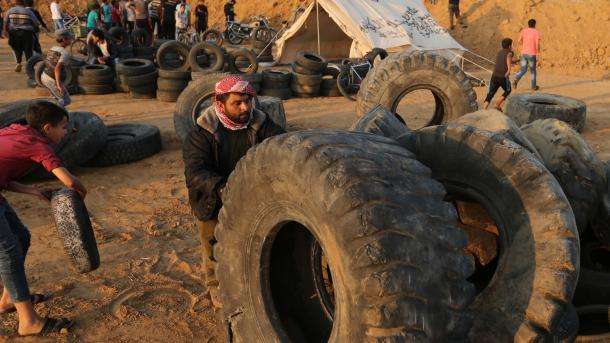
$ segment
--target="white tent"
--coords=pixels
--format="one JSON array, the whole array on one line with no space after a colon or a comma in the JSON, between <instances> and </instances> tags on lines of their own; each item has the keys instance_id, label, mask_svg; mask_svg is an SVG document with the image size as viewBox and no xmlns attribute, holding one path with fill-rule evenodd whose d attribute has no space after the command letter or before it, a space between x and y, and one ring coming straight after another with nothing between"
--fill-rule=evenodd
<instances>
[{"instance_id":1,"label":"white tent","mask_svg":"<svg viewBox=\"0 0 610 343\"><path fill-rule=\"evenodd\" d=\"M421 0L317 0L312 3L287 31L276 42L276 61L281 64L292 62L299 51L319 52L325 58L361 57L374 47L383 48L391 52L412 48L428 50L465 50L449 33L434 20Z\"/></svg>"}]
</instances>

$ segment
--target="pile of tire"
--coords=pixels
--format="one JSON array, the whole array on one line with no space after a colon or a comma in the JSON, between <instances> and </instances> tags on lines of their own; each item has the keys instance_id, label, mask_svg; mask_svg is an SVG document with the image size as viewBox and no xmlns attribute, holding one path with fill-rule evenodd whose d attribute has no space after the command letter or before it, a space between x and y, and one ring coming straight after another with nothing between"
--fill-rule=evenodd
<instances>
[{"instance_id":1,"label":"pile of tire","mask_svg":"<svg viewBox=\"0 0 610 343\"><path fill-rule=\"evenodd\" d=\"M292 91L290 87L292 77L290 72L288 72L277 70L266 70L262 72L262 88L260 94L266 96L270 96L279 98L283 100L289 99L292 95Z\"/></svg>"},{"instance_id":2,"label":"pile of tire","mask_svg":"<svg viewBox=\"0 0 610 343\"><path fill-rule=\"evenodd\" d=\"M185 72L190 70L189 55L190 52L188 47L182 43L177 41L167 41L159 47L156 53L156 62L160 69L167 70L183 71Z\"/></svg>"},{"instance_id":3,"label":"pile of tire","mask_svg":"<svg viewBox=\"0 0 610 343\"><path fill-rule=\"evenodd\" d=\"M201 42L192 47L189 53L188 60L191 71L191 77L193 80L201 78L210 73L215 73L223 71L227 59L225 50L219 46L208 42Z\"/></svg>"},{"instance_id":4,"label":"pile of tire","mask_svg":"<svg viewBox=\"0 0 610 343\"><path fill-rule=\"evenodd\" d=\"M157 100L165 102L176 102L183 90L188 86L191 75L189 71L171 70L159 69L159 77L157 81Z\"/></svg>"},{"instance_id":5,"label":"pile of tire","mask_svg":"<svg viewBox=\"0 0 610 343\"><path fill-rule=\"evenodd\" d=\"M228 51L228 60L227 67L226 71L236 74L255 74L258 70L258 61L253 51L245 48L236 49Z\"/></svg>"},{"instance_id":6,"label":"pile of tire","mask_svg":"<svg viewBox=\"0 0 610 343\"><path fill-rule=\"evenodd\" d=\"M103 65L86 65L81 67L78 77L79 86L83 94L90 95L97 95L113 93L115 88L115 72L109 66Z\"/></svg>"},{"instance_id":7,"label":"pile of tire","mask_svg":"<svg viewBox=\"0 0 610 343\"><path fill-rule=\"evenodd\" d=\"M292 70L293 72L291 84L291 90L296 97L305 98L315 97L319 95L322 82L322 72L326 69L327 65L326 61L321 57L313 53L307 52L298 52L295 62L292 63Z\"/></svg>"},{"instance_id":8,"label":"pile of tire","mask_svg":"<svg viewBox=\"0 0 610 343\"><path fill-rule=\"evenodd\" d=\"M338 87L337 81L337 77L338 77L341 70L337 65L329 65L324 71L322 77L322 81L320 89L320 95L326 97L341 97L342 95Z\"/></svg>"},{"instance_id":9,"label":"pile of tire","mask_svg":"<svg viewBox=\"0 0 610 343\"><path fill-rule=\"evenodd\" d=\"M155 66L152 61L145 59L127 59L119 62L117 65L119 72L124 78L128 86L131 97L137 99L151 99L156 97L158 73Z\"/></svg>"},{"instance_id":10,"label":"pile of tire","mask_svg":"<svg viewBox=\"0 0 610 343\"><path fill-rule=\"evenodd\" d=\"M512 95L508 98L505 111L506 115L512 118L520 125L524 125L539 119L547 119L554 118L566 122L573 128L579 132L584 128L586 121L586 104L582 101L577 99L551 94L537 93L531 94L518 94Z\"/></svg>"}]
</instances>

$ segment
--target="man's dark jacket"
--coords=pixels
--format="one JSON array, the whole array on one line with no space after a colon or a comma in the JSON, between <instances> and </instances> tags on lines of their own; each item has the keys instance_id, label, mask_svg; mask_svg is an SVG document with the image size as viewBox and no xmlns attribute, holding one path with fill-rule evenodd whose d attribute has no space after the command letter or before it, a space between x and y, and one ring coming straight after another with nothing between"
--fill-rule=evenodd
<instances>
[{"instance_id":1,"label":"man's dark jacket","mask_svg":"<svg viewBox=\"0 0 610 343\"><path fill-rule=\"evenodd\" d=\"M209 107L199 118L196 129L190 132L184 144L183 151L183 157L185 164L185 175L190 205L196 217L202 221L216 218L222 205L217 193L218 189L225 184L229 175L234 169L237 163L246 153L249 149L267 138L286 132L274 123L265 113L257 109L253 110L253 118L247 129L232 131L227 129L221 124L216 115L213 107Z\"/></svg>"}]
</instances>

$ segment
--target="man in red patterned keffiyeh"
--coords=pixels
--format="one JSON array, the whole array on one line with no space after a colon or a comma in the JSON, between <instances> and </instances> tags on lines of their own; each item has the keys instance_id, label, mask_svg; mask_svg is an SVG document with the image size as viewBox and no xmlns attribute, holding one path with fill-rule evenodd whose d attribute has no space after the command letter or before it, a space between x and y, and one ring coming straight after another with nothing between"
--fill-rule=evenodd
<instances>
[{"instance_id":1,"label":"man in red patterned keffiyeh","mask_svg":"<svg viewBox=\"0 0 610 343\"><path fill-rule=\"evenodd\" d=\"M229 174L233 171L238 161L254 146L269 137L284 133L284 130L275 124L268 115L254 106L256 93L248 82L237 76L229 76L218 82L215 86L214 104L203 111L197 121L197 128L189 133L183 147L183 156L185 164L185 175L191 209L198 220L206 273L206 284L213 287L216 283L213 270L212 244L218 213L222 205L222 193ZM211 287L212 301L218 302Z\"/></svg>"}]
</instances>

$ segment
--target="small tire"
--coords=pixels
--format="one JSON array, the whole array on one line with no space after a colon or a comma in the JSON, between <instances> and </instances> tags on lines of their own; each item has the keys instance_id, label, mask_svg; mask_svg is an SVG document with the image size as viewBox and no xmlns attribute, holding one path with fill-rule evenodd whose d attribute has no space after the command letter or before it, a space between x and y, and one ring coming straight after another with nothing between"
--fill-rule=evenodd
<instances>
[{"instance_id":1,"label":"small tire","mask_svg":"<svg viewBox=\"0 0 610 343\"><path fill-rule=\"evenodd\" d=\"M165 91L161 89L157 89L156 97L158 101L167 102L177 102L177 100L180 94L179 92Z\"/></svg>"},{"instance_id":2,"label":"small tire","mask_svg":"<svg viewBox=\"0 0 610 343\"><path fill-rule=\"evenodd\" d=\"M185 80L170 79L158 78L157 81L157 88L160 90L165 91L169 91L180 92L188 86L189 81Z\"/></svg>"},{"instance_id":3,"label":"small tire","mask_svg":"<svg viewBox=\"0 0 610 343\"><path fill-rule=\"evenodd\" d=\"M229 67L232 72L238 74L253 74L257 72L258 68L258 62L256 57L252 51L248 49L243 48L239 49L233 51L229 53L230 58L229 59L229 63L230 63ZM237 65L236 61L238 57L246 58L248 66L243 70L243 68Z\"/></svg>"},{"instance_id":4,"label":"small tire","mask_svg":"<svg viewBox=\"0 0 610 343\"><path fill-rule=\"evenodd\" d=\"M292 63L291 64L291 68L293 72L298 74L305 75L312 75L316 76L318 75L322 75L322 72L319 70L311 70L301 66L294 62Z\"/></svg>"},{"instance_id":5,"label":"small tire","mask_svg":"<svg viewBox=\"0 0 610 343\"><path fill-rule=\"evenodd\" d=\"M190 79L191 74L189 71L185 71L169 70L160 69L158 70L159 78L178 80L182 80L189 81Z\"/></svg>"},{"instance_id":6,"label":"small tire","mask_svg":"<svg viewBox=\"0 0 610 343\"><path fill-rule=\"evenodd\" d=\"M288 72L277 70L264 70L262 73L262 84L263 89L279 89L286 88L289 84L291 80L292 76L290 72Z\"/></svg>"},{"instance_id":7,"label":"small tire","mask_svg":"<svg viewBox=\"0 0 610 343\"><path fill-rule=\"evenodd\" d=\"M542 158L542 162L558 181L571 204L579 231L582 235L593 222L606 190L606 180L604 166L583 138L568 123L555 119L546 119L544 120L537 120L521 128L525 135L537 149Z\"/></svg>"},{"instance_id":8,"label":"small tire","mask_svg":"<svg viewBox=\"0 0 610 343\"><path fill-rule=\"evenodd\" d=\"M86 65L81 67L80 70L81 71L80 76L87 78L95 78L102 77L100 78L106 77L114 74L112 68L106 65L96 64L92 65Z\"/></svg>"},{"instance_id":9,"label":"small tire","mask_svg":"<svg viewBox=\"0 0 610 343\"><path fill-rule=\"evenodd\" d=\"M539 119L557 119L567 123L578 132L582 131L585 125L586 119L586 105L583 101L567 97L551 94L536 93L532 94L517 94L509 96L507 100L505 112L507 116L511 117L519 126L525 125Z\"/></svg>"},{"instance_id":10,"label":"small tire","mask_svg":"<svg viewBox=\"0 0 610 343\"><path fill-rule=\"evenodd\" d=\"M189 54L189 62L192 71L197 72L214 72L221 71L225 64L225 55L223 51L219 46L205 42L202 42L195 45L191 50ZM197 56L202 52L208 54L213 54L215 57L215 64L207 68L201 67L198 63Z\"/></svg>"},{"instance_id":11,"label":"small tire","mask_svg":"<svg viewBox=\"0 0 610 343\"><path fill-rule=\"evenodd\" d=\"M357 99L357 115L362 116L378 105L388 108L391 112L395 112L403 96L416 89L428 89L434 94L436 102L436 108L434 116L426 126L439 124L451 121L467 113L475 112L478 108L476 94L466 75L459 67L437 53L418 51L393 54L383 60L369 72L361 84Z\"/></svg>"},{"instance_id":12,"label":"small tire","mask_svg":"<svg viewBox=\"0 0 610 343\"><path fill-rule=\"evenodd\" d=\"M298 65L313 72L318 72L320 75L326 67L327 63L323 57L311 52L307 52L301 51L297 53L295 62Z\"/></svg>"},{"instance_id":13,"label":"small tire","mask_svg":"<svg viewBox=\"0 0 610 343\"><path fill-rule=\"evenodd\" d=\"M146 124L120 124L108 126L108 141L105 147L99 152L88 162L86 166L91 167L104 167L135 162L151 156L157 153L162 149L160 132L158 128L154 126Z\"/></svg>"},{"instance_id":14,"label":"small tire","mask_svg":"<svg viewBox=\"0 0 610 343\"><path fill-rule=\"evenodd\" d=\"M263 96L267 96L274 97L284 100L290 99L292 95L292 92L290 88L282 88L284 89L276 88L262 88L261 92L259 93Z\"/></svg>"},{"instance_id":15,"label":"small tire","mask_svg":"<svg viewBox=\"0 0 610 343\"><path fill-rule=\"evenodd\" d=\"M127 83L130 88L134 87L145 86L153 84L156 84L158 77L158 71L154 71L149 73L135 76L127 76Z\"/></svg>"},{"instance_id":16,"label":"small tire","mask_svg":"<svg viewBox=\"0 0 610 343\"><path fill-rule=\"evenodd\" d=\"M320 87L320 86L322 82L322 76L320 75L307 75L295 73L293 73L292 84L295 85L303 86Z\"/></svg>"},{"instance_id":17,"label":"small tire","mask_svg":"<svg viewBox=\"0 0 610 343\"><path fill-rule=\"evenodd\" d=\"M131 59L127 59L120 61L117 65L117 69L121 75L129 76L137 76L149 73L155 70L155 67L152 61L144 59L133 58Z\"/></svg>"},{"instance_id":18,"label":"small tire","mask_svg":"<svg viewBox=\"0 0 610 343\"><path fill-rule=\"evenodd\" d=\"M156 61L160 69L181 71L185 72L190 69L189 56L190 51L188 47L184 44L180 42L176 41L170 41L163 43L156 53ZM167 53L171 52L176 54L179 56L182 63L178 67L174 67L173 65L166 63L165 58Z\"/></svg>"},{"instance_id":19,"label":"small tire","mask_svg":"<svg viewBox=\"0 0 610 343\"><path fill-rule=\"evenodd\" d=\"M83 94L88 95L99 95L110 94L114 93L115 88L114 84L92 85L84 84L80 84L80 88Z\"/></svg>"},{"instance_id":20,"label":"small tire","mask_svg":"<svg viewBox=\"0 0 610 343\"><path fill-rule=\"evenodd\" d=\"M222 33L218 30L214 29L208 29L202 33L202 40L216 45L218 46L222 46L223 42L223 37Z\"/></svg>"},{"instance_id":21,"label":"small tire","mask_svg":"<svg viewBox=\"0 0 610 343\"><path fill-rule=\"evenodd\" d=\"M375 134L378 135L390 138L396 138L402 135L411 132L406 125L397 118L397 116L381 106L378 106L353 124L349 131Z\"/></svg>"},{"instance_id":22,"label":"small tire","mask_svg":"<svg viewBox=\"0 0 610 343\"><path fill-rule=\"evenodd\" d=\"M34 80L35 80L35 70L34 68L37 63L42 62L44 63L44 58L42 55L38 54L34 54L26 63L25 69L27 75L29 79Z\"/></svg>"},{"instance_id":23,"label":"small tire","mask_svg":"<svg viewBox=\"0 0 610 343\"><path fill-rule=\"evenodd\" d=\"M74 190L65 188L53 193L51 199L51 208L55 221L58 234L63 241L64 249L76 270L80 273L88 273L98 268L100 264L100 257L93 229L86 206L80 195Z\"/></svg>"},{"instance_id":24,"label":"small tire","mask_svg":"<svg viewBox=\"0 0 610 343\"><path fill-rule=\"evenodd\" d=\"M223 204L215 231L214 259L218 262L214 271L219 283L210 290L219 296L222 307L219 312L227 323L232 339L237 342L287 341L302 342L364 342L371 341L396 342L408 338L419 341L460 341L467 334L469 317L464 300L475 290L465 279L472 270L472 261L461 252L467 238L455 225L456 215L451 205L443 201L444 191L439 183L431 179L429 170L414 159L412 154L389 139L372 135L335 131L310 130L290 133L268 139L248 151L231 174L222 197ZM329 296L328 280L332 279L333 296ZM253 201L258 206L243 206L245 201Z\"/></svg>"},{"instance_id":25,"label":"small tire","mask_svg":"<svg viewBox=\"0 0 610 343\"><path fill-rule=\"evenodd\" d=\"M467 198L479 203L489 214L499 231L499 256L494 273L486 273L486 282L478 285L479 291L470 308L474 318L474 324L470 332L470 340L485 342L506 342L515 340L532 341L558 341L567 334L562 329L564 320L570 317L570 305L577 281L579 269L579 236L570 205L559 184L548 170L532 155L524 149L501 135L463 125L449 124L424 128L397 138L402 145L414 153L419 161L431 169L433 178L440 181L448 192L447 199Z\"/></svg>"}]
</instances>

